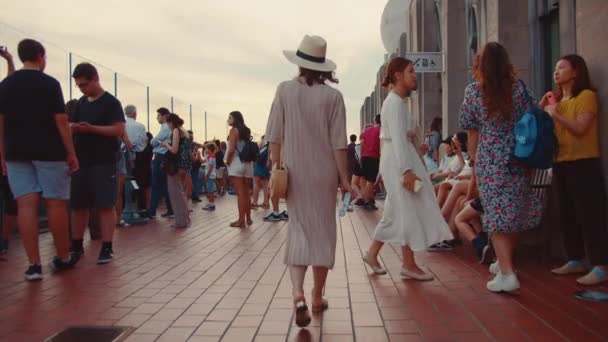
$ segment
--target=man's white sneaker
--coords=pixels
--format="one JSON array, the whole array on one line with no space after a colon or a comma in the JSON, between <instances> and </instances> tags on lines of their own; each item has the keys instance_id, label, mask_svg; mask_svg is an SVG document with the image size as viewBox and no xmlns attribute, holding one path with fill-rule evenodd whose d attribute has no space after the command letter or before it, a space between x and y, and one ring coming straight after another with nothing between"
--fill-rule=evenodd
<instances>
[{"instance_id":1,"label":"man's white sneaker","mask_svg":"<svg viewBox=\"0 0 608 342\"><path fill-rule=\"evenodd\" d=\"M495 276L495 278L487 283L487 288L489 291L498 293L503 292L512 292L516 291L520 288L520 284L518 278L514 273L507 275L500 273Z\"/></svg>"}]
</instances>

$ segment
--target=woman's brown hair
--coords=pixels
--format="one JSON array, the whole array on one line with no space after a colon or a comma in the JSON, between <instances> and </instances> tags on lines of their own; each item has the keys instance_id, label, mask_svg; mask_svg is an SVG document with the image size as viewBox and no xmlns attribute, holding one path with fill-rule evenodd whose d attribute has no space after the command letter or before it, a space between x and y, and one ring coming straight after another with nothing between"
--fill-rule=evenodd
<instances>
[{"instance_id":1,"label":"woman's brown hair","mask_svg":"<svg viewBox=\"0 0 608 342\"><path fill-rule=\"evenodd\" d=\"M308 86L312 86L315 84L324 84L328 81L332 83L338 84L339 80L334 76L334 72L325 72L313 70L308 69L300 67L299 76L305 79Z\"/></svg>"},{"instance_id":2,"label":"woman's brown hair","mask_svg":"<svg viewBox=\"0 0 608 342\"><path fill-rule=\"evenodd\" d=\"M402 72L411 64L413 64L413 62L405 58L401 57L394 57L389 63L386 69L386 72L382 84L383 87L387 87L395 82L394 77L395 73Z\"/></svg>"},{"instance_id":3,"label":"woman's brown hair","mask_svg":"<svg viewBox=\"0 0 608 342\"><path fill-rule=\"evenodd\" d=\"M570 55L561 56L560 60L567 61L574 70L576 75L572 89L572 96L575 97L579 95L583 90L589 90L596 91L592 86L588 69L584 58L579 55L572 54ZM559 86L556 92L558 100L563 97L563 91Z\"/></svg>"},{"instance_id":4,"label":"woman's brown hair","mask_svg":"<svg viewBox=\"0 0 608 342\"><path fill-rule=\"evenodd\" d=\"M506 49L500 44L496 42L492 42L485 45L479 57L478 66L473 70L473 74L476 78L480 85L481 95L484 106L486 107L490 116L501 114L505 118L511 117L513 110L513 85L515 81L515 72Z\"/></svg>"}]
</instances>

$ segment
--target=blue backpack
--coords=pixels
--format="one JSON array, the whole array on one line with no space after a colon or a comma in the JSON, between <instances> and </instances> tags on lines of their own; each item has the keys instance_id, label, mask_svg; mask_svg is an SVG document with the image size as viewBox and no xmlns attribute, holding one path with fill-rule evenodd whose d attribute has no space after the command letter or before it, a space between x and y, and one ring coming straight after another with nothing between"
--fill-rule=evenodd
<instances>
[{"instance_id":1,"label":"blue backpack","mask_svg":"<svg viewBox=\"0 0 608 342\"><path fill-rule=\"evenodd\" d=\"M557 151L558 143L554 131L554 125L553 120L549 114L535 105L523 81L520 81L524 89L526 101L531 105L514 127L515 143L513 154L514 158L529 168L540 169L547 169L551 168Z\"/></svg>"}]
</instances>

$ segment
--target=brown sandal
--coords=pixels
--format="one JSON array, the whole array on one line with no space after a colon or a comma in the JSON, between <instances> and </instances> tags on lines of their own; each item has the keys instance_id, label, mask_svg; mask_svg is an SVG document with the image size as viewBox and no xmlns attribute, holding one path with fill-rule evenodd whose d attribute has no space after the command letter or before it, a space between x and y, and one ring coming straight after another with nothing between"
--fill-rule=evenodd
<instances>
[{"instance_id":1,"label":"brown sandal","mask_svg":"<svg viewBox=\"0 0 608 342\"><path fill-rule=\"evenodd\" d=\"M248 226L252 226L253 224L253 222L250 218L248 221L247 219L247 224Z\"/></svg>"},{"instance_id":2,"label":"brown sandal","mask_svg":"<svg viewBox=\"0 0 608 342\"><path fill-rule=\"evenodd\" d=\"M244 229L246 228L245 223L237 221L236 221L232 223L231 222L229 226L233 228L239 228Z\"/></svg>"},{"instance_id":3,"label":"brown sandal","mask_svg":"<svg viewBox=\"0 0 608 342\"><path fill-rule=\"evenodd\" d=\"M299 297L294 301L295 319L296 325L301 328L306 327L311 323L311 317L309 313L307 305L304 297Z\"/></svg>"},{"instance_id":4,"label":"brown sandal","mask_svg":"<svg viewBox=\"0 0 608 342\"><path fill-rule=\"evenodd\" d=\"M329 308L328 301L326 298L322 298L321 300L321 304L317 305L314 305L314 303L311 307L311 311L316 314L321 313Z\"/></svg>"}]
</instances>

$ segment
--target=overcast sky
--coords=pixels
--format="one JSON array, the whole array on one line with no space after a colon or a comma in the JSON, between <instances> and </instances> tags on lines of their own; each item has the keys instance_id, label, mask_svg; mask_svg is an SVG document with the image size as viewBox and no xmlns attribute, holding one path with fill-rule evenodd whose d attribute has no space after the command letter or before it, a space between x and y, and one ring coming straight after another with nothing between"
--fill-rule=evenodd
<instances>
[{"instance_id":1,"label":"overcast sky","mask_svg":"<svg viewBox=\"0 0 608 342\"><path fill-rule=\"evenodd\" d=\"M145 85L150 85L155 99L151 107L170 106L169 97L158 95L162 91L183 101L174 101L174 109L188 121L187 102L194 105L194 131L202 133L204 129L203 110L209 113L209 135L218 130L223 134L227 114L233 110L242 110L248 124L256 133L263 133L270 106L278 83L294 76L297 69L283 58L282 49L295 50L304 34L318 34L328 39L328 56L338 64L339 87L346 99L349 133L355 133L359 126L359 110L363 100L372 90L376 73L385 56L380 34L380 20L386 0L172 0L149 0L145 1L119 0L96 1L46 0L13 1L5 0L0 9L0 22L10 25L41 39L110 67L119 73L119 96L124 104L133 101L140 109L140 121L146 122ZM65 59L58 51L49 53L50 73L65 79L67 72L63 72ZM3 29L0 33L0 45L12 45L11 39L18 40L14 33ZM113 91L112 72L102 71L102 80L107 90ZM127 82L123 74L143 83ZM150 129L155 130L157 126L153 122Z\"/></svg>"}]
</instances>

